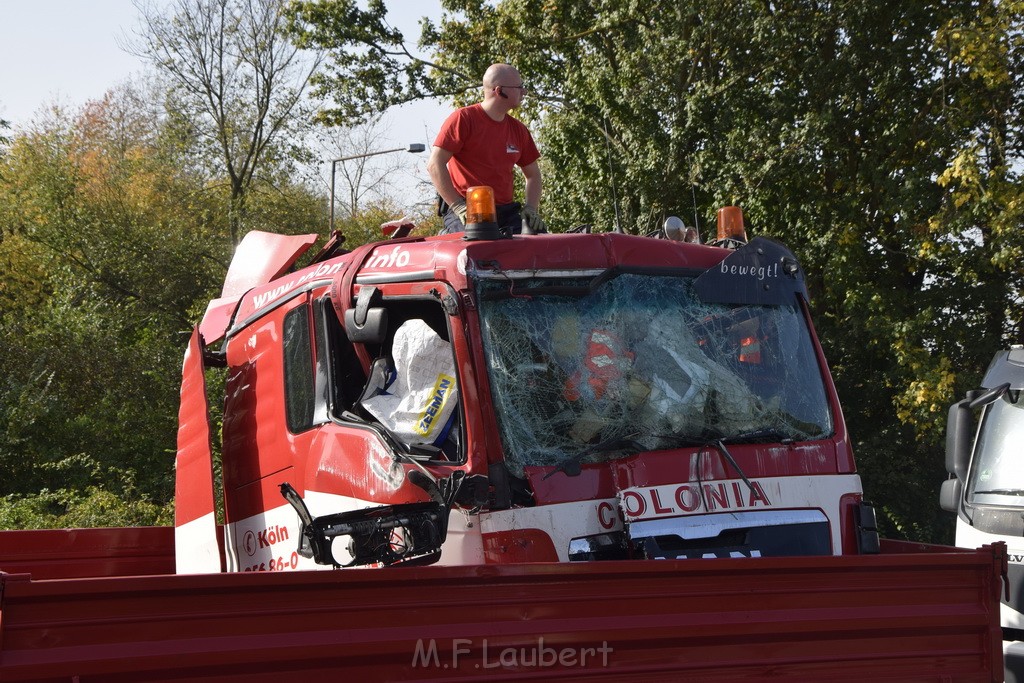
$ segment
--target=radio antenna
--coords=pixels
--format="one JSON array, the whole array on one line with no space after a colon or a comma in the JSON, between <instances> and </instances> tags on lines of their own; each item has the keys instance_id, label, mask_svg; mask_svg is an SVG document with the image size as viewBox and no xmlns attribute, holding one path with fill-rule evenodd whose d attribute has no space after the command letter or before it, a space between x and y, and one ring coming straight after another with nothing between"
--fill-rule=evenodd
<instances>
[{"instance_id":1,"label":"radio antenna","mask_svg":"<svg viewBox=\"0 0 1024 683\"><path fill-rule=\"evenodd\" d=\"M610 140L607 123L607 119L605 116L603 120L604 130L604 134L608 159L612 196L615 219L615 227L614 232L619 233L623 233L620 223L620 216L617 201L617 197L612 159Z\"/></svg>"},{"instance_id":2,"label":"radio antenna","mask_svg":"<svg viewBox=\"0 0 1024 683\"><path fill-rule=\"evenodd\" d=\"M697 204L695 193L695 186L691 181L691 190L693 202L694 222L694 228L697 233L697 239L700 243L700 231L698 215Z\"/></svg>"}]
</instances>

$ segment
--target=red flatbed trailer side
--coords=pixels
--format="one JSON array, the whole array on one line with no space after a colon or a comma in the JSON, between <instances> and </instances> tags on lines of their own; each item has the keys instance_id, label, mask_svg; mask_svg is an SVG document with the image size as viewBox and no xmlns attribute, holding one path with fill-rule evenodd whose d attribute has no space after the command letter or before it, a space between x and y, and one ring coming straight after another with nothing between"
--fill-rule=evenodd
<instances>
[{"instance_id":1,"label":"red flatbed trailer side","mask_svg":"<svg viewBox=\"0 0 1024 683\"><path fill-rule=\"evenodd\" d=\"M175 568L174 527L125 527L121 528L95 528L0 531L0 570L9 574L30 573L34 580L163 574L174 574Z\"/></svg>"},{"instance_id":2,"label":"red flatbed trailer side","mask_svg":"<svg viewBox=\"0 0 1024 683\"><path fill-rule=\"evenodd\" d=\"M1002 655L997 606L1007 559L1001 543L974 551L888 542L881 555L535 564L266 573L37 579L27 574L0 574L0 681L173 681L336 680L340 673L350 680L516 680L859 681L1001 681ZM52 532L4 532L0 534L0 567L9 567L10 534Z\"/></svg>"}]
</instances>

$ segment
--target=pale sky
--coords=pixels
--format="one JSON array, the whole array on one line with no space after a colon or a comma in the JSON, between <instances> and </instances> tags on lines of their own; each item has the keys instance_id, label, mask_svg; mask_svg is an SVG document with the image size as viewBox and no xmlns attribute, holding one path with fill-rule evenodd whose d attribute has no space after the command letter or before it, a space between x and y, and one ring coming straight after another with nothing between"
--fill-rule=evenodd
<instances>
[{"instance_id":1,"label":"pale sky","mask_svg":"<svg viewBox=\"0 0 1024 683\"><path fill-rule=\"evenodd\" d=\"M29 124L37 113L55 103L76 110L88 101L101 98L106 91L145 69L143 62L118 47L138 26L138 13L131 0L0 0L0 118L9 121L15 128ZM389 112L391 147L400 147L412 142L423 142L428 146L451 108L446 103L422 102ZM439 0L387 0L391 20L414 45L419 35L418 21L421 16L440 17ZM425 176L426 154L408 155L410 176Z\"/></svg>"}]
</instances>

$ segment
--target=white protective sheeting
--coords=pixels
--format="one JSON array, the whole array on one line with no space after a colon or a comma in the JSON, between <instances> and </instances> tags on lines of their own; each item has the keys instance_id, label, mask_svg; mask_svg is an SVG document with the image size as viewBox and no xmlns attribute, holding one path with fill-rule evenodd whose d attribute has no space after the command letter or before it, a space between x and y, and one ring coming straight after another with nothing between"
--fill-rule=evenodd
<instances>
[{"instance_id":1,"label":"white protective sheeting","mask_svg":"<svg viewBox=\"0 0 1024 683\"><path fill-rule=\"evenodd\" d=\"M392 350L394 373L385 386L376 393L363 399L363 406L386 428L400 440L408 444L430 444L442 442L457 403L457 386L454 361L449 343L443 340L422 320L414 319L404 322L396 333Z\"/></svg>"}]
</instances>

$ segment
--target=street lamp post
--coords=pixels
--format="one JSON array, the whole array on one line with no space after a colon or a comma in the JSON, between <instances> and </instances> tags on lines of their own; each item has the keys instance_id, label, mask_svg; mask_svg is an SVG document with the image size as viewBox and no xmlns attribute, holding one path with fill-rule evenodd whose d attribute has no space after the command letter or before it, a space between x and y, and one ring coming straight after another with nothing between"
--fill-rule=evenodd
<instances>
[{"instance_id":1,"label":"street lamp post","mask_svg":"<svg viewBox=\"0 0 1024 683\"><path fill-rule=\"evenodd\" d=\"M336 165L341 162L369 157L396 152L405 151L412 153L420 153L426 150L424 143L411 143L406 147L402 147L342 157L331 161L331 180L330 184L331 192L330 196L329 227L330 232L333 233L334 229L335 184L336 172Z\"/></svg>"}]
</instances>

